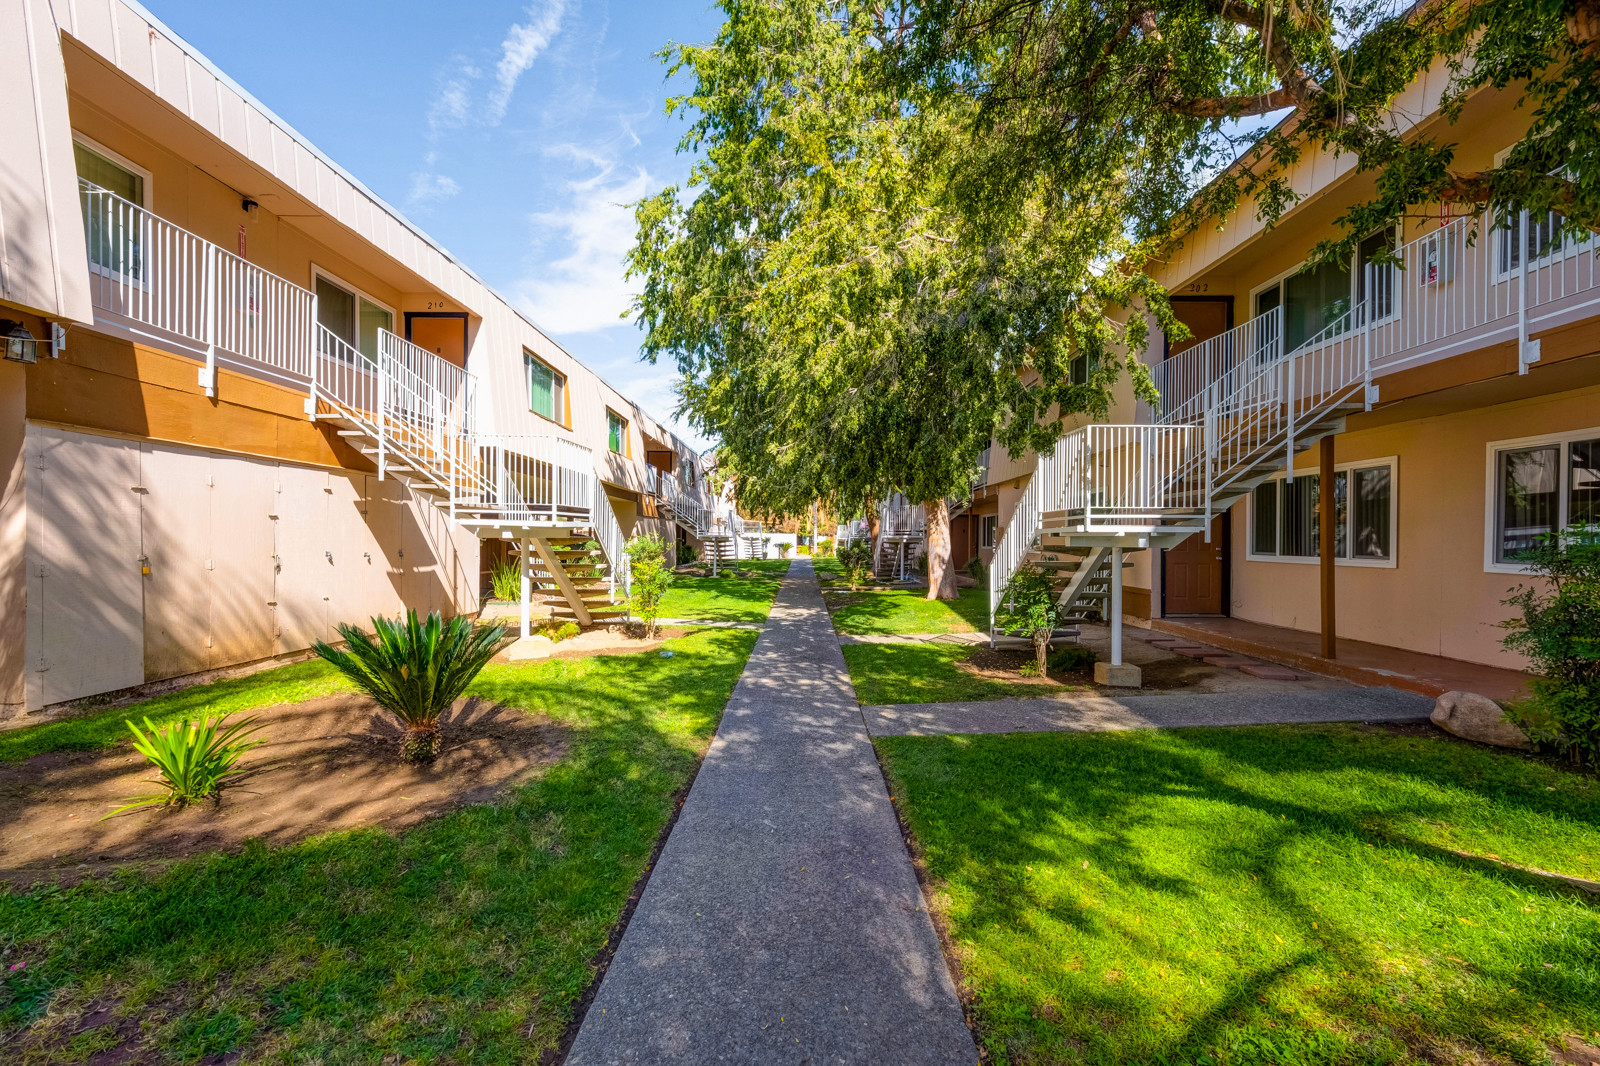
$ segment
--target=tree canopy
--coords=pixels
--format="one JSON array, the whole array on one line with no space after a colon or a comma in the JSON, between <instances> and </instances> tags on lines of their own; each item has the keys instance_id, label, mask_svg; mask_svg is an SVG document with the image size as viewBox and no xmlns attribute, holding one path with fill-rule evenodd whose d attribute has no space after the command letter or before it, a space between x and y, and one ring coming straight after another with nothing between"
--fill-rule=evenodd
<instances>
[{"instance_id":1,"label":"tree canopy","mask_svg":"<svg viewBox=\"0 0 1600 1066\"><path fill-rule=\"evenodd\" d=\"M958 201L968 191L954 183L973 107L953 101L937 109L920 108L896 85L872 20L824 10L807 0L729 1L727 22L714 44L672 50L674 68L691 74L693 90L671 103L694 116L682 149L703 154L685 189L669 188L640 204L631 271L645 280L636 308L647 330L645 352L677 360L687 415L718 441L718 467L734 480L745 508L796 514L818 498L849 515L896 490L921 503L963 496L992 437L1017 454L1054 443L1060 411L1106 411L1128 347L1142 343L1145 321L1117 322L1112 309L1137 301L1148 287L1142 276L1108 268L1127 241L1115 201L1067 203L1040 190L1011 198L1003 219Z\"/></svg>"}]
</instances>

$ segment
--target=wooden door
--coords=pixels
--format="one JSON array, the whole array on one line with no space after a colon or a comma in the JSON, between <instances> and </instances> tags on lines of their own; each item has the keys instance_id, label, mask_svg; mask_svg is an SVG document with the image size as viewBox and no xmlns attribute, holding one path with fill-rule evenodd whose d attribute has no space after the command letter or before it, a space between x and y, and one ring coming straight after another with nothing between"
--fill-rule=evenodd
<instances>
[{"instance_id":1,"label":"wooden door","mask_svg":"<svg viewBox=\"0 0 1600 1066\"><path fill-rule=\"evenodd\" d=\"M456 365L464 368L467 354L467 315L459 313L410 312L405 315L406 339Z\"/></svg>"},{"instance_id":2,"label":"wooden door","mask_svg":"<svg viewBox=\"0 0 1600 1066\"><path fill-rule=\"evenodd\" d=\"M1193 535L1177 547L1163 552L1163 615L1225 615L1228 596L1225 564L1228 548L1228 515L1224 514L1214 520L1209 543L1201 534Z\"/></svg>"}]
</instances>

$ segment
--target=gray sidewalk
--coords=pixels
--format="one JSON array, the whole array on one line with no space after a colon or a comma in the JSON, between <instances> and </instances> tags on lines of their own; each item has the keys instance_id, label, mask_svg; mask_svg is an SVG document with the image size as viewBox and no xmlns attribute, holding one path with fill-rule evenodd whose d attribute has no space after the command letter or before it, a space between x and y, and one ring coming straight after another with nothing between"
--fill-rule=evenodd
<instances>
[{"instance_id":1,"label":"gray sidewalk","mask_svg":"<svg viewBox=\"0 0 1600 1066\"><path fill-rule=\"evenodd\" d=\"M1094 731L1179 727L1427 719L1435 701L1411 692L1387 688L1345 688L1294 692L1181 692L1134 696L1060 696L1025 699L867 706L861 710L872 736L1064 731Z\"/></svg>"},{"instance_id":2,"label":"gray sidewalk","mask_svg":"<svg viewBox=\"0 0 1600 1066\"><path fill-rule=\"evenodd\" d=\"M569 1066L658 1063L908 1063L973 1064L979 1059L927 913L809 559L791 567L682 811L568 1057Z\"/></svg>"}]
</instances>

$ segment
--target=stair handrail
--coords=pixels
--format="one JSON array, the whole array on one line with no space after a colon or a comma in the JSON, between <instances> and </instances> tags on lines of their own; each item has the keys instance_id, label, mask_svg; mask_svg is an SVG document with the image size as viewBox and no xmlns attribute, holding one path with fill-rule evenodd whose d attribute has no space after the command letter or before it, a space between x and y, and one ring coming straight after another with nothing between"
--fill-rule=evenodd
<instances>
[{"instance_id":1,"label":"stair handrail","mask_svg":"<svg viewBox=\"0 0 1600 1066\"><path fill-rule=\"evenodd\" d=\"M1206 400L1206 394L1217 382L1230 380L1242 371L1247 375L1282 358L1282 324L1283 310L1280 306L1258 315L1219 335L1208 339L1150 366L1151 375L1161 399L1159 423L1198 422Z\"/></svg>"},{"instance_id":2,"label":"stair handrail","mask_svg":"<svg viewBox=\"0 0 1600 1066\"><path fill-rule=\"evenodd\" d=\"M593 479L594 486L591 507L591 530L607 561L608 594L612 603L625 602L631 595L631 567L626 551L627 540L613 510L607 493L597 471Z\"/></svg>"}]
</instances>

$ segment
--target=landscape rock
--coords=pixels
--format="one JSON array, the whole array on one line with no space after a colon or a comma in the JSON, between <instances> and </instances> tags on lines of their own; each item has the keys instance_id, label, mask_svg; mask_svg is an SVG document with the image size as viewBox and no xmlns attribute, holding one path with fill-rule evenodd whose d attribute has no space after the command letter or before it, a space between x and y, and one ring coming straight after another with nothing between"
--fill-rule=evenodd
<instances>
[{"instance_id":1,"label":"landscape rock","mask_svg":"<svg viewBox=\"0 0 1600 1066\"><path fill-rule=\"evenodd\" d=\"M1439 728L1466 739L1498 746L1514 748L1527 748L1531 746L1526 736L1518 726L1506 719L1504 711L1498 703L1484 695L1460 691L1451 691L1439 696L1430 717Z\"/></svg>"}]
</instances>

